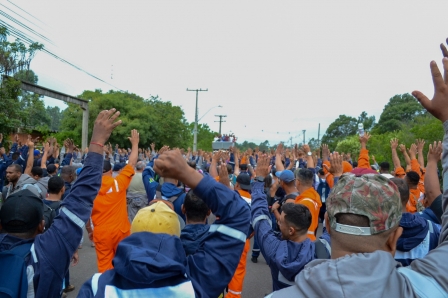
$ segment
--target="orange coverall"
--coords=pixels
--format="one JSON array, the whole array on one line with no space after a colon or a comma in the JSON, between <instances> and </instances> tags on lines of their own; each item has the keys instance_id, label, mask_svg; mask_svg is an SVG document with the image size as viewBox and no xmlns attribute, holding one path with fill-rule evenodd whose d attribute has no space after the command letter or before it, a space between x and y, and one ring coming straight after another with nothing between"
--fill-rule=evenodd
<instances>
[{"instance_id":1,"label":"orange coverall","mask_svg":"<svg viewBox=\"0 0 448 298\"><path fill-rule=\"evenodd\" d=\"M93 238L97 255L98 270L100 273L113 268L112 261L116 251L119 242L126 237L130 235L130 223L128 218L126 198L126 191L135 172L133 166L126 165L117 177L107 176L103 176L100 190L94 202L91 216L94 227L93 232Z\"/></svg>"}]
</instances>

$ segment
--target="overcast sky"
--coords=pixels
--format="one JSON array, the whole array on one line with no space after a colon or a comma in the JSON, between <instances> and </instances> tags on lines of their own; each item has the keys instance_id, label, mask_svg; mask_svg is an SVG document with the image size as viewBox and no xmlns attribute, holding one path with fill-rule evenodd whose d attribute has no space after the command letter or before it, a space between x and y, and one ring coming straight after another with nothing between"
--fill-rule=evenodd
<instances>
[{"instance_id":1,"label":"overcast sky","mask_svg":"<svg viewBox=\"0 0 448 298\"><path fill-rule=\"evenodd\" d=\"M182 107L189 122L194 121L195 93L185 89L208 88L208 92L199 92L199 118L214 130L218 131L217 114L227 115L222 133L233 132L242 140L259 143L267 139L271 144L282 141L297 143L303 141L302 130L306 130L306 139L318 137L318 125L321 124L321 138L330 123L341 114L357 117L364 111L379 118L384 106L392 96L417 89L431 95L433 91L428 62L435 60L441 65L439 45L448 35L448 1L205 1L13 1L21 10L7 1L0 0L0 9L15 17L52 41L53 45L14 25L45 45L47 49L116 87L139 95L145 98L155 95ZM39 84L72 95L99 88L106 91L114 88L44 53L38 53L30 66L39 75ZM65 107L56 100L45 99L46 105ZM8 8L21 15L24 19L11 12ZM212 108L220 105L224 108Z\"/></svg>"}]
</instances>

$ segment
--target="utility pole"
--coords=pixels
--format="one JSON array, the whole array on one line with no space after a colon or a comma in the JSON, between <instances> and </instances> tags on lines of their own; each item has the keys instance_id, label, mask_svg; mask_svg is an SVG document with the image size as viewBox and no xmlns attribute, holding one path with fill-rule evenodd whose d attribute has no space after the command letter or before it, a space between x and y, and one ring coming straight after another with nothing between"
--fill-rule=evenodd
<instances>
[{"instance_id":1,"label":"utility pole","mask_svg":"<svg viewBox=\"0 0 448 298\"><path fill-rule=\"evenodd\" d=\"M198 92L207 91L208 91L208 88L203 90L204 89L188 89L187 87L187 91L195 91L196 93L196 101L195 112L195 116L194 135L194 139L193 148L193 152L197 151L197 134L198 116Z\"/></svg>"},{"instance_id":2,"label":"utility pole","mask_svg":"<svg viewBox=\"0 0 448 298\"><path fill-rule=\"evenodd\" d=\"M319 122L318 131L318 145L320 148L320 124Z\"/></svg>"},{"instance_id":3,"label":"utility pole","mask_svg":"<svg viewBox=\"0 0 448 298\"><path fill-rule=\"evenodd\" d=\"M215 122L219 122L219 134L221 134L221 123L223 122L227 122L221 119L224 117L227 117L227 115L215 115L215 117L219 117L220 119L219 121L215 121Z\"/></svg>"},{"instance_id":4,"label":"utility pole","mask_svg":"<svg viewBox=\"0 0 448 298\"><path fill-rule=\"evenodd\" d=\"M302 130L303 134L303 144L307 144L305 142L305 134L306 130Z\"/></svg>"}]
</instances>

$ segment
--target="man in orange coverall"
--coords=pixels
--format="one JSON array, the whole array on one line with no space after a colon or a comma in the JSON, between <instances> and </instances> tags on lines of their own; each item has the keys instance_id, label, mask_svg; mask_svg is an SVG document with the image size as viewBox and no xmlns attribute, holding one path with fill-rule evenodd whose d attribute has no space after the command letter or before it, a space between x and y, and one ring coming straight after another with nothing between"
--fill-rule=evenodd
<instances>
[{"instance_id":1,"label":"man in orange coverall","mask_svg":"<svg viewBox=\"0 0 448 298\"><path fill-rule=\"evenodd\" d=\"M130 235L130 224L127 212L126 191L135 172L134 167L137 162L138 154L139 134L136 130L132 130L129 139L132 145L132 150L127 164L115 178L112 177L112 167L108 160L104 160L102 182L100 190L94 202L91 217L94 226L93 233L93 240L90 232L89 237L94 242L97 256L98 271L102 273L107 270L113 268L112 261L115 255L116 249L119 242L126 237Z\"/></svg>"}]
</instances>

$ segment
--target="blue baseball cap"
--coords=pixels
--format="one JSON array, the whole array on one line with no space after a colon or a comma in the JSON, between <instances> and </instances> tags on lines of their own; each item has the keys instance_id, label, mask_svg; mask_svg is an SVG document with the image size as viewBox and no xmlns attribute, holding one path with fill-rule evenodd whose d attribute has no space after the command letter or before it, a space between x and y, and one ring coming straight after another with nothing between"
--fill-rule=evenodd
<instances>
[{"instance_id":1,"label":"blue baseball cap","mask_svg":"<svg viewBox=\"0 0 448 298\"><path fill-rule=\"evenodd\" d=\"M295 180L294 173L292 171L288 170L284 170L282 171L278 171L275 173L276 177L277 177L281 180L287 183L291 182L291 181Z\"/></svg>"}]
</instances>

